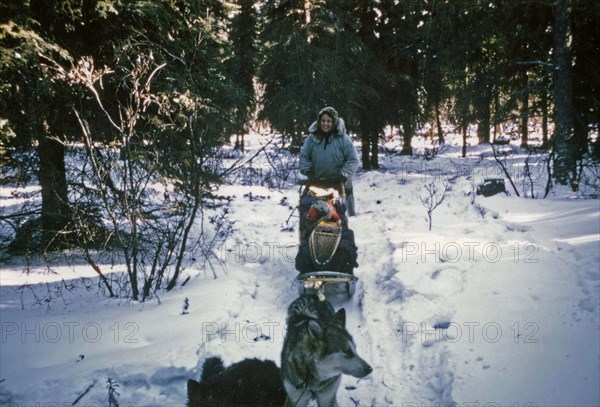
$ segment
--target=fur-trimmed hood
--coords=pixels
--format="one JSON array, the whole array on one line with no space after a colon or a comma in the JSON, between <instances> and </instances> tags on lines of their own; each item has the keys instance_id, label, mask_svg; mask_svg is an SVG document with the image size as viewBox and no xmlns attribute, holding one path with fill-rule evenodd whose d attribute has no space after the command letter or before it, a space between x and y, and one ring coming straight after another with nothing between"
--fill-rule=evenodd
<instances>
[{"instance_id":1,"label":"fur-trimmed hood","mask_svg":"<svg viewBox=\"0 0 600 407\"><path fill-rule=\"evenodd\" d=\"M351 191L351 179L358 167L358 156L351 139L346 133L344 121L340 118L337 127L332 136L326 140L321 136L317 122L314 122L309 129L310 134L306 138L300 153L299 168L301 173L305 175L312 174L316 179L327 180L333 180L342 177L347 178L346 189Z\"/></svg>"},{"instance_id":2,"label":"fur-trimmed hood","mask_svg":"<svg viewBox=\"0 0 600 407\"><path fill-rule=\"evenodd\" d=\"M322 140L322 136L318 135L319 125L317 121L314 121L308 129L309 134L314 140L318 145ZM341 136L346 134L345 122L342 118L338 118L338 121L336 131L332 134L335 136Z\"/></svg>"}]
</instances>

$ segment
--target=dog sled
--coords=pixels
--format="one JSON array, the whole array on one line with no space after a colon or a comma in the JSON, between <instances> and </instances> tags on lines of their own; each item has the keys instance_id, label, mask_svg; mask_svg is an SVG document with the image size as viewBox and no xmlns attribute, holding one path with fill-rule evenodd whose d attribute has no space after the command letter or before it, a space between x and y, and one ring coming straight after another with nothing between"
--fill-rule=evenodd
<instances>
[{"instance_id":1,"label":"dog sled","mask_svg":"<svg viewBox=\"0 0 600 407\"><path fill-rule=\"evenodd\" d=\"M350 297L354 294L357 278L353 273L353 268L359 266L356 262L356 249L353 232L348 226L348 220L345 213L345 194L343 182L331 183L304 182L300 189L300 239L299 251L296 260L296 268L300 273L295 280L299 294L315 293L322 299L332 296Z\"/></svg>"}]
</instances>

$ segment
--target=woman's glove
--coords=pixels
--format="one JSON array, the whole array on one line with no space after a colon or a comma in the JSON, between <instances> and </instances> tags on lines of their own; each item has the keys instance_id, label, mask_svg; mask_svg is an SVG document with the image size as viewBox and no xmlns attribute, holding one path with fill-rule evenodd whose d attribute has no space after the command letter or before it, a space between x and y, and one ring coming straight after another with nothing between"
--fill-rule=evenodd
<instances>
[{"instance_id":1,"label":"woman's glove","mask_svg":"<svg viewBox=\"0 0 600 407\"><path fill-rule=\"evenodd\" d=\"M308 171L304 174L308 179L310 181L314 181L315 179L315 175L313 171Z\"/></svg>"}]
</instances>

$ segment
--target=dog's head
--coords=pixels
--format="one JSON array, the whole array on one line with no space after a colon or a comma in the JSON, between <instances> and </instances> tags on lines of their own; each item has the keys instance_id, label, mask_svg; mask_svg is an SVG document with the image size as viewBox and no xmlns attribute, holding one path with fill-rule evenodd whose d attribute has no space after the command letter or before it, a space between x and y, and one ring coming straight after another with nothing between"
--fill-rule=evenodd
<instances>
[{"instance_id":1,"label":"dog's head","mask_svg":"<svg viewBox=\"0 0 600 407\"><path fill-rule=\"evenodd\" d=\"M325 380L343 373L359 378L365 377L372 372L372 367L357 354L355 344L352 337L345 327L346 316L345 309L341 308L330 321L309 320L307 328L310 336L313 340L313 343L318 343L319 358L316 364L318 375L320 380Z\"/></svg>"},{"instance_id":2,"label":"dog's head","mask_svg":"<svg viewBox=\"0 0 600 407\"><path fill-rule=\"evenodd\" d=\"M304 380L308 374L317 376L317 380L322 381L341 374L348 374L358 378L366 377L372 370L370 365L357 355L355 345L351 335L346 329L346 314L343 308L336 312L328 301L320 301L316 295L306 295L298 298L290 306L288 311L286 343L282 352L282 367L286 370L297 370L298 380Z\"/></svg>"}]
</instances>

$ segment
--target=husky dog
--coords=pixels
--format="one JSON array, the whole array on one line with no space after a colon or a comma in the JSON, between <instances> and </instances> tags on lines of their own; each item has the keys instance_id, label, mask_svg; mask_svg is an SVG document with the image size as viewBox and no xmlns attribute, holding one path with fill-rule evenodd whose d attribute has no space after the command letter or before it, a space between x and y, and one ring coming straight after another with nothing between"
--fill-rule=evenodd
<instances>
[{"instance_id":1,"label":"husky dog","mask_svg":"<svg viewBox=\"0 0 600 407\"><path fill-rule=\"evenodd\" d=\"M316 400L319 407L337 406L336 394L341 380L341 374L348 374L358 378L366 377L372 370L370 365L357 355L352 337L345 328L345 309L341 309L336 313L328 301L320 301L316 295L304 295L295 300L288 308L287 331L281 356L281 369L284 386L287 394L286 406L306 406L311 400Z\"/></svg>"},{"instance_id":2,"label":"husky dog","mask_svg":"<svg viewBox=\"0 0 600 407\"><path fill-rule=\"evenodd\" d=\"M246 359L225 368L221 359L216 357L206 359L203 365L203 370L200 382L190 379L187 386L188 392L188 407L237 407L246 406L279 407L283 405L286 395L282 382L279 368L271 360Z\"/></svg>"}]
</instances>

